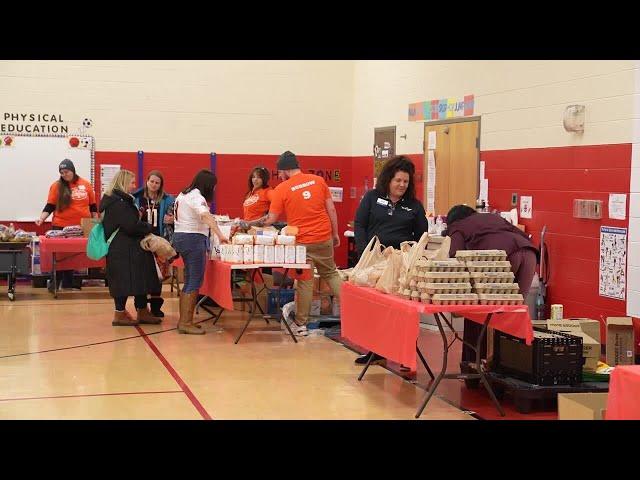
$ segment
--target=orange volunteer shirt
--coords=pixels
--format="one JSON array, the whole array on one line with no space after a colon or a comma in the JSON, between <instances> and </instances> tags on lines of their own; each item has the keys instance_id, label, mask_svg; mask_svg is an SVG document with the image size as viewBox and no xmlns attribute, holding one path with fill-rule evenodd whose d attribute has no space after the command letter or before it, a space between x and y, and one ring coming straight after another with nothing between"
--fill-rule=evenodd
<instances>
[{"instance_id":1,"label":"orange volunteer shirt","mask_svg":"<svg viewBox=\"0 0 640 480\"><path fill-rule=\"evenodd\" d=\"M63 227L81 224L81 218L87 218L92 216L88 207L96 202L95 193L91 184L86 179L78 178L78 181L70 183L71 193L71 202L69 206L62 211L56 210L53 214L52 226ZM58 181L55 181L50 188L47 202L56 206L58 195Z\"/></svg>"},{"instance_id":2,"label":"orange volunteer shirt","mask_svg":"<svg viewBox=\"0 0 640 480\"><path fill-rule=\"evenodd\" d=\"M243 218L250 221L258 219L265 215L269 210L273 189L269 187L267 188L261 188L256 191L252 191L251 195L246 198L243 204Z\"/></svg>"},{"instance_id":3,"label":"orange volunteer shirt","mask_svg":"<svg viewBox=\"0 0 640 480\"><path fill-rule=\"evenodd\" d=\"M331 198L331 194L325 181L322 177L311 174L300 173L281 183L273 189L270 213L280 214L285 212L288 224L300 228L297 237L297 242L303 244L324 242L332 238L332 228L325 204L327 198Z\"/></svg>"}]
</instances>

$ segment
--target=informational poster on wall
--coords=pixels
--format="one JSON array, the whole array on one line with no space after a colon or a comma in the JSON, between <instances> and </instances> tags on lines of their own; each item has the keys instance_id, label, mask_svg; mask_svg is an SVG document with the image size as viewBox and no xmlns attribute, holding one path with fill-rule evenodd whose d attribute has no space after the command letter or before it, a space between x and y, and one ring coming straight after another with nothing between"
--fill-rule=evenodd
<instances>
[{"instance_id":1,"label":"informational poster on wall","mask_svg":"<svg viewBox=\"0 0 640 480\"><path fill-rule=\"evenodd\" d=\"M333 202L339 202L337 203L343 202L343 188L341 187L329 187L329 188Z\"/></svg>"},{"instance_id":2,"label":"informational poster on wall","mask_svg":"<svg viewBox=\"0 0 640 480\"><path fill-rule=\"evenodd\" d=\"M427 214L431 213L435 214L435 195L436 175L435 154L433 150L428 150L427 173L427 205L426 212Z\"/></svg>"},{"instance_id":3,"label":"informational poster on wall","mask_svg":"<svg viewBox=\"0 0 640 480\"><path fill-rule=\"evenodd\" d=\"M520 217L530 219L532 218L532 196L522 196L520 199Z\"/></svg>"},{"instance_id":4,"label":"informational poster on wall","mask_svg":"<svg viewBox=\"0 0 640 480\"><path fill-rule=\"evenodd\" d=\"M599 295L604 297L625 300L626 284L627 231L627 228L619 228L602 226L600 230L600 253L599 276Z\"/></svg>"},{"instance_id":5,"label":"informational poster on wall","mask_svg":"<svg viewBox=\"0 0 640 480\"><path fill-rule=\"evenodd\" d=\"M106 190L113 179L118 172L121 168L121 165L110 164L104 164L100 166L100 180L101 192L100 199L104 195Z\"/></svg>"}]
</instances>

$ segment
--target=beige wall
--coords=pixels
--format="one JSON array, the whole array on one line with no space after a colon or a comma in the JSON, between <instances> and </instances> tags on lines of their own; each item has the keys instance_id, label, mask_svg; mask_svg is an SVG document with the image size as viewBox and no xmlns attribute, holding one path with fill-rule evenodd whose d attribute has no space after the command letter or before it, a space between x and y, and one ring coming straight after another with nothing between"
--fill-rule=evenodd
<instances>
[{"instance_id":1,"label":"beige wall","mask_svg":"<svg viewBox=\"0 0 640 480\"><path fill-rule=\"evenodd\" d=\"M627 61L357 61L354 68L353 155L365 155L371 153L374 127L397 125L397 153L421 153L423 138L423 123L407 121L409 104L439 98L460 98L469 94L475 94L475 115L481 115L481 150L490 150L631 142L634 111L634 74L635 62ZM583 135L565 132L562 126L562 117L565 106L576 103L586 105L586 127ZM407 133L406 141L399 137Z\"/></svg>"},{"instance_id":2,"label":"beige wall","mask_svg":"<svg viewBox=\"0 0 640 480\"><path fill-rule=\"evenodd\" d=\"M0 121L4 113L60 113L71 131L77 129L85 117L92 118L93 126L87 133L96 137L96 149L106 151L215 152L276 154L288 149L300 154L339 155L349 154L351 143L353 62L347 61L1 61L0 66Z\"/></svg>"}]
</instances>

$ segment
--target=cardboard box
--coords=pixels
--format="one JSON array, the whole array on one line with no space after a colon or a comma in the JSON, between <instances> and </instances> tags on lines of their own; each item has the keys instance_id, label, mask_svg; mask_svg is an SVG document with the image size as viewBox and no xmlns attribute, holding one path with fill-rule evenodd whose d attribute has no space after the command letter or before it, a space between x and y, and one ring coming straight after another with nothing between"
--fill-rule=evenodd
<instances>
[{"instance_id":1,"label":"cardboard box","mask_svg":"<svg viewBox=\"0 0 640 480\"><path fill-rule=\"evenodd\" d=\"M635 346L633 324L631 317L607 317L607 336L606 363L611 366L620 365L630 365L634 364L634 356Z\"/></svg>"},{"instance_id":2,"label":"cardboard box","mask_svg":"<svg viewBox=\"0 0 640 480\"><path fill-rule=\"evenodd\" d=\"M264 251L264 263L271 264L271 263L275 263L275 250L274 246L270 245L266 245Z\"/></svg>"},{"instance_id":3,"label":"cardboard box","mask_svg":"<svg viewBox=\"0 0 640 480\"><path fill-rule=\"evenodd\" d=\"M333 309L332 303L332 299L330 296L326 295L321 295L320 298L321 305L320 308L320 314L323 315L332 315Z\"/></svg>"},{"instance_id":4,"label":"cardboard box","mask_svg":"<svg viewBox=\"0 0 640 480\"><path fill-rule=\"evenodd\" d=\"M84 237L88 237L91 231L96 224L98 219L94 220L93 218L82 218L81 221L81 225Z\"/></svg>"},{"instance_id":5,"label":"cardboard box","mask_svg":"<svg viewBox=\"0 0 640 480\"><path fill-rule=\"evenodd\" d=\"M595 371L596 366L600 356L600 342L586 334L582 329L581 323L575 320L547 320L547 326L548 330L562 332L581 337L583 340L583 357L585 360L584 369L586 370Z\"/></svg>"},{"instance_id":6,"label":"cardboard box","mask_svg":"<svg viewBox=\"0 0 640 480\"><path fill-rule=\"evenodd\" d=\"M285 254L284 263L287 264L295 264L296 262L296 247L292 245L286 245L285 248Z\"/></svg>"},{"instance_id":7,"label":"cardboard box","mask_svg":"<svg viewBox=\"0 0 640 480\"><path fill-rule=\"evenodd\" d=\"M283 245L276 245L274 248L274 259L276 264L284 264L285 258L285 250Z\"/></svg>"},{"instance_id":8,"label":"cardboard box","mask_svg":"<svg viewBox=\"0 0 640 480\"><path fill-rule=\"evenodd\" d=\"M251 243L251 245L243 245L243 263L248 264L253 264L254 262L254 247Z\"/></svg>"},{"instance_id":9,"label":"cardboard box","mask_svg":"<svg viewBox=\"0 0 640 480\"><path fill-rule=\"evenodd\" d=\"M558 394L558 420L603 420L605 416L608 393L566 393L564 394Z\"/></svg>"},{"instance_id":10,"label":"cardboard box","mask_svg":"<svg viewBox=\"0 0 640 480\"><path fill-rule=\"evenodd\" d=\"M600 321L598 320L586 318L570 318L567 320L574 321L579 321L582 331L592 338L601 343L601 328Z\"/></svg>"}]
</instances>

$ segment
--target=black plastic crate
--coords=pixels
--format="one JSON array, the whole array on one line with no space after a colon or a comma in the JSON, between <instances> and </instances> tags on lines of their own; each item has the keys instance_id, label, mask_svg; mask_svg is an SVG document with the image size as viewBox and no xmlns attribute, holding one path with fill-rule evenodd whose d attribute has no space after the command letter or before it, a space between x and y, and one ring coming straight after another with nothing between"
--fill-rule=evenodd
<instances>
[{"instance_id":1,"label":"black plastic crate","mask_svg":"<svg viewBox=\"0 0 640 480\"><path fill-rule=\"evenodd\" d=\"M492 370L498 373L508 375L532 384L545 386L558 385L574 385L582 382L582 368L583 364L582 349L582 338L561 332L553 332L539 328L534 328L534 339L531 346L527 346L524 340L496 330L494 334L494 349L492 365Z\"/></svg>"}]
</instances>

